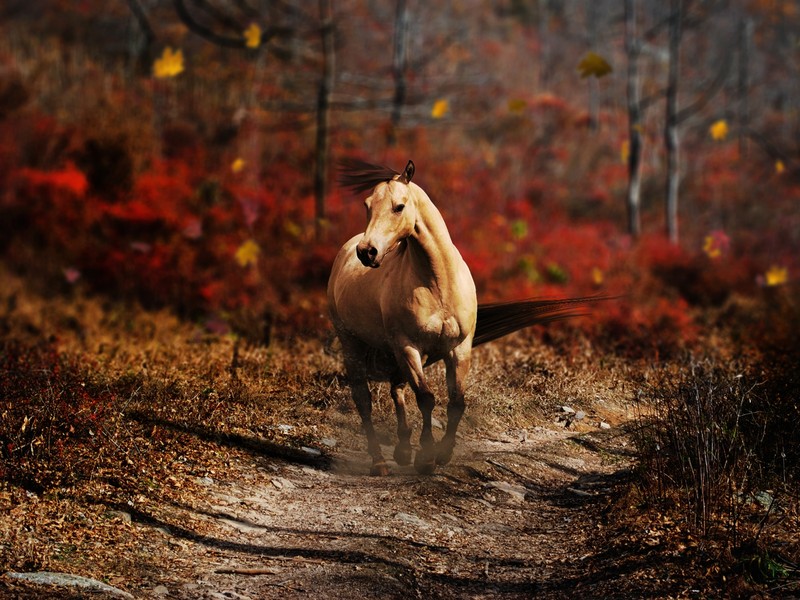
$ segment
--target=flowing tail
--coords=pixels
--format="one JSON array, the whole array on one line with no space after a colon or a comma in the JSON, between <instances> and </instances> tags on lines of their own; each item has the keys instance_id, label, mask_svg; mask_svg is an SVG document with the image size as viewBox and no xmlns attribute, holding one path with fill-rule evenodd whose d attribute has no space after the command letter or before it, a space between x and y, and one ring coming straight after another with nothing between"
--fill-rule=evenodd
<instances>
[{"instance_id":1,"label":"flowing tail","mask_svg":"<svg viewBox=\"0 0 800 600\"><path fill-rule=\"evenodd\" d=\"M564 299L531 299L519 301L479 304L477 312L476 332L473 341L473 347L495 340L530 326L576 317L589 315L585 305L606 300L614 300L615 296L598 296L592 296ZM428 357L424 366L429 366L445 358L440 355L433 355Z\"/></svg>"},{"instance_id":2,"label":"flowing tail","mask_svg":"<svg viewBox=\"0 0 800 600\"><path fill-rule=\"evenodd\" d=\"M575 317L584 316L590 314L584 309L586 304L613 299L608 296L589 296L567 299L533 299L517 301L482 304L478 306L476 332L473 341L473 347L495 340L514 332L536 324L542 324Z\"/></svg>"}]
</instances>

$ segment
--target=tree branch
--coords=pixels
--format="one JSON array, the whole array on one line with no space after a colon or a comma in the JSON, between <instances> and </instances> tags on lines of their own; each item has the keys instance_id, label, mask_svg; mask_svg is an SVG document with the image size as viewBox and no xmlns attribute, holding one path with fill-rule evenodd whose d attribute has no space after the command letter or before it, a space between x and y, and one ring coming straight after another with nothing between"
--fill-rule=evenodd
<instances>
[{"instance_id":1,"label":"tree branch","mask_svg":"<svg viewBox=\"0 0 800 600\"><path fill-rule=\"evenodd\" d=\"M727 79L730 71L733 53L728 53L727 57L717 75L695 101L679 110L676 115L676 121L678 125L704 108L717 93L721 90Z\"/></svg>"},{"instance_id":2,"label":"tree branch","mask_svg":"<svg viewBox=\"0 0 800 600\"><path fill-rule=\"evenodd\" d=\"M129 7L145 37L148 47L155 39L155 35L146 13L138 0L127 0Z\"/></svg>"},{"instance_id":3,"label":"tree branch","mask_svg":"<svg viewBox=\"0 0 800 600\"><path fill-rule=\"evenodd\" d=\"M244 27L239 35L235 37L220 34L198 21L189 10L186 5L186 0L174 0L175 11L180 19L191 31L204 39L217 45L227 48L237 48L246 49L247 45L244 36ZM275 36L292 34L293 30L288 27L270 27L261 32L261 45L264 45ZM229 27L233 27L226 17L225 24ZM199 4L208 6L204 0Z\"/></svg>"}]
</instances>

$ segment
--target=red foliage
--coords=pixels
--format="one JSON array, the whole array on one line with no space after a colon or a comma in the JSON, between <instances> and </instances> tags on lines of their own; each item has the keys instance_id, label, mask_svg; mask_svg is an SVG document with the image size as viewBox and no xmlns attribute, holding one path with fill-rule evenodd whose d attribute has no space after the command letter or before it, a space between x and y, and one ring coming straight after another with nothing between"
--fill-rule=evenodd
<instances>
[{"instance_id":1,"label":"red foliage","mask_svg":"<svg viewBox=\"0 0 800 600\"><path fill-rule=\"evenodd\" d=\"M268 314L293 326L313 327L322 308L319 299L338 245L364 228L362 202L335 189L328 194L325 220L316 225L310 175L313 162L308 138L292 127L260 132L253 116L246 116L239 130L249 141L238 145L242 156L206 143L195 126L172 124L161 130L161 154L132 159L127 146L110 132L105 146L47 116L30 113L18 128L11 122L0 123L0 156L11 160L0 166L0 180L8 190L0 199L3 218L0 247L8 261L25 269L35 255L63 285L84 285L95 291L135 298L149 305L169 305L188 315L243 313L254 318ZM520 96L516 109L499 102L489 131L474 148L442 143L435 130L418 127L404 133L404 143L368 159L400 167L411 157L418 164L417 180L443 212L455 242L469 264L483 302L533 296L622 295L626 299L597 308L593 321L579 325L594 335L634 339L639 347L653 334L652 346L665 348L694 338L693 306L721 306L732 292L751 293L759 276L776 261L794 274L800 267L797 257L779 239L792 239L799 221L788 213L770 236L764 233L773 216L740 189L743 179L761 177L773 197L799 195L789 178L745 172L731 144L717 147L685 181L685 193L699 217L682 225L686 241L681 248L648 233L636 244L620 230L626 171L618 150L622 121L612 114L601 114L602 135L585 128L586 115L559 95ZM344 129L332 141L332 154L341 156L363 146L365 136ZM703 250L703 238L724 227L725 235L715 238L726 250L713 257ZM121 186L105 178L109 152L119 158ZM710 221L711 208L730 205L730 216L724 224ZM253 263L235 258L245 242L257 251ZM233 157L241 158L246 168L231 172ZM217 171L207 169L213 159L219 162Z\"/></svg>"}]
</instances>

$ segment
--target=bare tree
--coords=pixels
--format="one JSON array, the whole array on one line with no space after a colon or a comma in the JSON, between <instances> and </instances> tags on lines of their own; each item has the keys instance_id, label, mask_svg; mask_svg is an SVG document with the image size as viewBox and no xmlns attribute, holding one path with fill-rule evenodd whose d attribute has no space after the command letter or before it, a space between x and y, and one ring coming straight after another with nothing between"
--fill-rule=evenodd
<instances>
[{"instance_id":1,"label":"bare tree","mask_svg":"<svg viewBox=\"0 0 800 600\"><path fill-rule=\"evenodd\" d=\"M642 115L642 106L640 98L640 86L638 70L638 63L640 51L640 43L637 37L636 27L637 23L636 6L636 0L625 0L625 48L628 62L627 75L628 139L629 146L628 159L628 184L626 200L628 219L628 233L635 238L641 234L641 218L640 214L641 196Z\"/></svg>"},{"instance_id":2,"label":"bare tree","mask_svg":"<svg viewBox=\"0 0 800 600\"><path fill-rule=\"evenodd\" d=\"M332 4L331 0L319 0L319 8L321 24L320 32L322 47L322 73L319 82L316 115L317 114L314 181L315 209L315 229L318 240L321 236L322 227L325 217L325 202L327 190L327 179L329 151L329 123L331 96L334 81L335 63L334 26Z\"/></svg>"},{"instance_id":3,"label":"bare tree","mask_svg":"<svg viewBox=\"0 0 800 600\"><path fill-rule=\"evenodd\" d=\"M666 110L664 136L666 155L666 197L665 202L666 224L666 232L670 241L676 245L679 241L679 229L678 214L680 175L680 149L679 126L688 119L703 109L722 88L727 80L732 62L732 52L725 52L721 64L714 77L696 96L693 102L679 109L680 60L683 31L687 24L697 28L703 26L714 13L726 9L725 1L707 4L705 15L698 17L690 17L685 9L685 5L691 5L691 0L670 0L670 12L668 20L668 44L669 52L666 97Z\"/></svg>"},{"instance_id":4,"label":"bare tree","mask_svg":"<svg viewBox=\"0 0 800 600\"><path fill-rule=\"evenodd\" d=\"M739 148L740 156L745 157L748 151L748 142L747 133L750 127L750 111L748 94L750 84L749 59L751 51L753 34L753 19L742 12L739 18L738 33L738 79L737 84Z\"/></svg>"},{"instance_id":5,"label":"bare tree","mask_svg":"<svg viewBox=\"0 0 800 600\"><path fill-rule=\"evenodd\" d=\"M671 0L669 22L669 55L666 97L666 110L664 136L664 140L666 152L666 224L668 236L671 242L677 244L679 235L677 214L678 202L678 189L680 180L679 165L678 100L678 82L680 66L680 51L682 16L683 9L682 0Z\"/></svg>"},{"instance_id":6,"label":"bare tree","mask_svg":"<svg viewBox=\"0 0 800 600\"><path fill-rule=\"evenodd\" d=\"M407 0L397 0L394 39L393 66L392 70L395 88L392 104L391 123L387 141L391 145L396 144L396 130L399 125L403 105L405 104L407 91L406 80L408 35L410 21Z\"/></svg>"}]
</instances>

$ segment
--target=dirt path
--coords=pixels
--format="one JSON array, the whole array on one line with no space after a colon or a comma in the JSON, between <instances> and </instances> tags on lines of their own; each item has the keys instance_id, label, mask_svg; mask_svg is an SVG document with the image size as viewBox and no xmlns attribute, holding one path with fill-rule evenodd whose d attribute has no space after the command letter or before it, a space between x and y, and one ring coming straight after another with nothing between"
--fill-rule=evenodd
<instances>
[{"instance_id":1,"label":"dirt path","mask_svg":"<svg viewBox=\"0 0 800 600\"><path fill-rule=\"evenodd\" d=\"M589 585L586 541L598 525L593 519L610 482L628 463L622 439L608 430L578 435L565 429L538 427L531 431L511 432L489 440L463 439L452 464L429 477L418 476L411 467L396 467L391 477L377 478L367 475L369 460L364 452L340 449L330 470L271 460L233 461L221 479L201 478L200 492L186 505L169 505L159 517L129 510L133 528L143 529L153 563L142 570L153 575L134 595L182 598L365 598L564 597ZM170 565L167 573L159 565Z\"/></svg>"}]
</instances>

